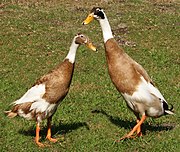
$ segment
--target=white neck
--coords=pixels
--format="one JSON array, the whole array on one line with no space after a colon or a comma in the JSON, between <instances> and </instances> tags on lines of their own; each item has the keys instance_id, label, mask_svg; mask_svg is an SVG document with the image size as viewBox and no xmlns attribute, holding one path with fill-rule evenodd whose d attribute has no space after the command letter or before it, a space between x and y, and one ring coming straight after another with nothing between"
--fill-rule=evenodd
<instances>
[{"instance_id":1,"label":"white neck","mask_svg":"<svg viewBox=\"0 0 180 152\"><path fill-rule=\"evenodd\" d=\"M99 22L102 29L104 42L105 43L108 39L113 38L113 36L109 22L106 15L105 14L104 12L105 18L106 19L100 19Z\"/></svg>"},{"instance_id":2,"label":"white neck","mask_svg":"<svg viewBox=\"0 0 180 152\"><path fill-rule=\"evenodd\" d=\"M72 43L70 47L70 49L65 59L69 59L69 62L74 63L75 61L76 52L79 46L80 45L75 43L75 38L74 38Z\"/></svg>"}]
</instances>

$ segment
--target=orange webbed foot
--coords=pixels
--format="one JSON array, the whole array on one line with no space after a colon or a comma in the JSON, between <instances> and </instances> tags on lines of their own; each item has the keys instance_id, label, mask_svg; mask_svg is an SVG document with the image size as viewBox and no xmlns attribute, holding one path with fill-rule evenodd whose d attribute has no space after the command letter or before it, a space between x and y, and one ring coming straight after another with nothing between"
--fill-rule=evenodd
<instances>
[{"instance_id":1,"label":"orange webbed foot","mask_svg":"<svg viewBox=\"0 0 180 152\"><path fill-rule=\"evenodd\" d=\"M58 141L57 139L49 137L48 135L46 138L47 139L51 142L55 142L54 143Z\"/></svg>"},{"instance_id":2,"label":"orange webbed foot","mask_svg":"<svg viewBox=\"0 0 180 152\"><path fill-rule=\"evenodd\" d=\"M136 135L126 135L124 136L118 140L115 141L118 142L119 142L126 139L132 139L138 136Z\"/></svg>"},{"instance_id":3,"label":"orange webbed foot","mask_svg":"<svg viewBox=\"0 0 180 152\"><path fill-rule=\"evenodd\" d=\"M142 120L138 120L137 123L132 130L133 131L131 131L126 135L123 137L119 139L121 140L117 140L118 142L122 140L130 138L134 138L138 136L140 136L138 137L142 136L141 127L142 123L145 121L146 117L146 115L143 115L141 119ZM138 133L136 135L132 135L136 132Z\"/></svg>"},{"instance_id":4,"label":"orange webbed foot","mask_svg":"<svg viewBox=\"0 0 180 152\"><path fill-rule=\"evenodd\" d=\"M36 144L40 147L45 147L45 145L35 139Z\"/></svg>"}]
</instances>

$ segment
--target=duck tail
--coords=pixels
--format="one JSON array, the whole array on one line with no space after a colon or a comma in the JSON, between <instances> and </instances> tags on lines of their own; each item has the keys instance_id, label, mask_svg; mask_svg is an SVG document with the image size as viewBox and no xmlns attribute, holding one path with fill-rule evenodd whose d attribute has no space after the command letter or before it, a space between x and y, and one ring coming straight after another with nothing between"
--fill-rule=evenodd
<instances>
[{"instance_id":1,"label":"duck tail","mask_svg":"<svg viewBox=\"0 0 180 152\"><path fill-rule=\"evenodd\" d=\"M168 114L173 115L175 113L169 110L165 110L165 114Z\"/></svg>"},{"instance_id":2,"label":"duck tail","mask_svg":"<svg viewBox=\"0 0 180 152\"><path fill-rule=\"evenodd\" d=\"M168 114L173 115L174 114L173 109L173 105L171 103L171 108L169 108L168 104L164 101L163 100L163 105L165 114Z\"/></svg>"},{"instance_id":3,"label":"duck tail","mask_svg":"<svg viewBox=\"0 0 180 152\"><path fill-rule=\"evenodd\" d=\"M12 110L8 110L10 111L4 111L4 113L8 116L6 117L13 118L18 115L16 114L18 113L12 112Z\"/></svg>"}]
</instances>

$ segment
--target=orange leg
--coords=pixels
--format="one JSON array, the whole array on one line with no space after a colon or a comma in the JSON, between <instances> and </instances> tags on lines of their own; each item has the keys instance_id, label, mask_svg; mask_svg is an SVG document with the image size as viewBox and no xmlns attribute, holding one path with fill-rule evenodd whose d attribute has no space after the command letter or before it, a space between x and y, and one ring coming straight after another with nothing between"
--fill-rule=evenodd
<instances>
[{"instance_id":1,"label":"orange leg","mask_svg":"<svg viewBox=\"0 0 180 152\"><path fill-rule=\"evenodd\" d=\"M126 135L119 140L122 140L128 138L134 138L133 134L135 133L133 132L138 132L136 133L141 134L141 126L144 121L145 121L146 117L146 115L143 115L140 121L138 119L138 122L134 127L132 130L133 131L131 131Z\"/></svg>"},{"instance_id":2,"label":"orange leg","mask_svg":"<svg viewBox=\"0 0 180 152\"><path fill-rule=\"evenodd\" d=\"M46 137L49 141L53 142L57 142L57 139L52 138L51 135L51 123L52 117L50 117L49 119L48 117L47 124L48 128L47 132L47 136Z\"/></svg>"},{"instance_id":3,"label":"orange leg","mask_svg":"<svg viewBox=\"0 0 180 152\"><path fill-rule=\"evenodd\" d=\"M138 137L142 136L141 127L140 125L137 129L137 136L140 136ZM136 122L137 122L137 125L140 121L138 118Z\"/></svg>"},{"instance_id":4,"label":"orange leg","mask_svg":"<svg viewBox=\"0 0 180 152\"><path fill-rule=\"evenodd\" d=\"M39 142L40 136L39 138L40 128L40 124L38 122L36 125L36 135L35 140L36 144L40 147L44 147L44 145L43 144Z\"/></svg>"}]
</instances>

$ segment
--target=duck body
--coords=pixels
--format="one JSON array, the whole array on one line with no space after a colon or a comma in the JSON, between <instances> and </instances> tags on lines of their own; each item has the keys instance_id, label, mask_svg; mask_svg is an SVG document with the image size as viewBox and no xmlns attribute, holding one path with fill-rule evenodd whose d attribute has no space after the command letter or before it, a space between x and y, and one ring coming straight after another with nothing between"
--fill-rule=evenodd
<instances>
[{"instance_id":1,"label":"duck body","mask_svg":"<svg viewBox=\"0 0 180 152\"><path fill-rule=\"evenodd\" d=\"M163 115L169 114L173 114L172 109L173 108L169 109L167 103L164 98L160 92L155 86L150 78L144 68L129 56L124 51L118 44L116 40L114 39L110 25L106 15L103 9L99 7L94 7L88 16L83 22L84 25L90 23L95 18L100 24L102 30L105 49L105 53L108 67L108 71L111 79L117 90L121 93L124 98L126 102L128 107L132 110L135 115L137 119L137 124L132 130L132 131L125 136L120 139L121 140L127 138L132 138L135 131L138 136L142 136L141 129L142 124L145 120L147 116L152 117L159 117ZM140 114L142 116L140 119Z\"/></svg>"},{"instance_id":2,"label":"duck body","mask_svg":"<svg viewBox=\"0 0 180 152\"><path fill-rule=\"evenodd\" d=\"M94 51L96 51L96 49L85 35L79 33L75 36L73 40L69 51L66 57L62 63L61 63L54 69L47 74L43 76L35 82L35 83L21 98L12 103L13 105L12 109L8 111L5 111L8 117L12 118L18 115L28 120L35 120L36 122L36 136L35 140L37 145L40 146L44 146L43 144L39 142L40 123L45 119L47 119L47 123L48 129L46 138L52 142L56 142L57 140L51 137L51 125L52 117L56 111L58 106L68 93L73 75L74 68L75 62L76 51L80 45L85 44L86 46Z\"/></svg>"},{"instance_id":3,"label":"duck body","mask_svg":"<svg viewBox=\"0 0 180 152\"><path fill-rule=\"evenodd\" d=\"M158 117L164 114L163 104L159 98L161 98L164 102L164 98L159 91L154 85L152 81L146 72L140 64L139 64L126 54L113 38L106 41L105 46L105 50L109 74L112 81L115 86L119 92L120 92L127 102L128 107L134 112L136 113L140 113L142 116L145 112L147 116L154 117Z\"/></svg>"},{"instance_id":4,"label":"duck body","mask_svg":"<svg viewBox=\"0 0 180 152\"><path fill-rule=\"evenodd\" d=\"M67 94L68 93L71 82L74 69L74 64L70 63L68 59L65 59L62 63L57 66L56 68L46 75L42 76L41 78L37 80L33 87L28 90L20 99L14 102L14 106L11 112L12 112L29 120L37 120L37 118L40 122L43 120L48 118L54 114L59 104L64 98Z\"/></svg>"}]
</instances>

